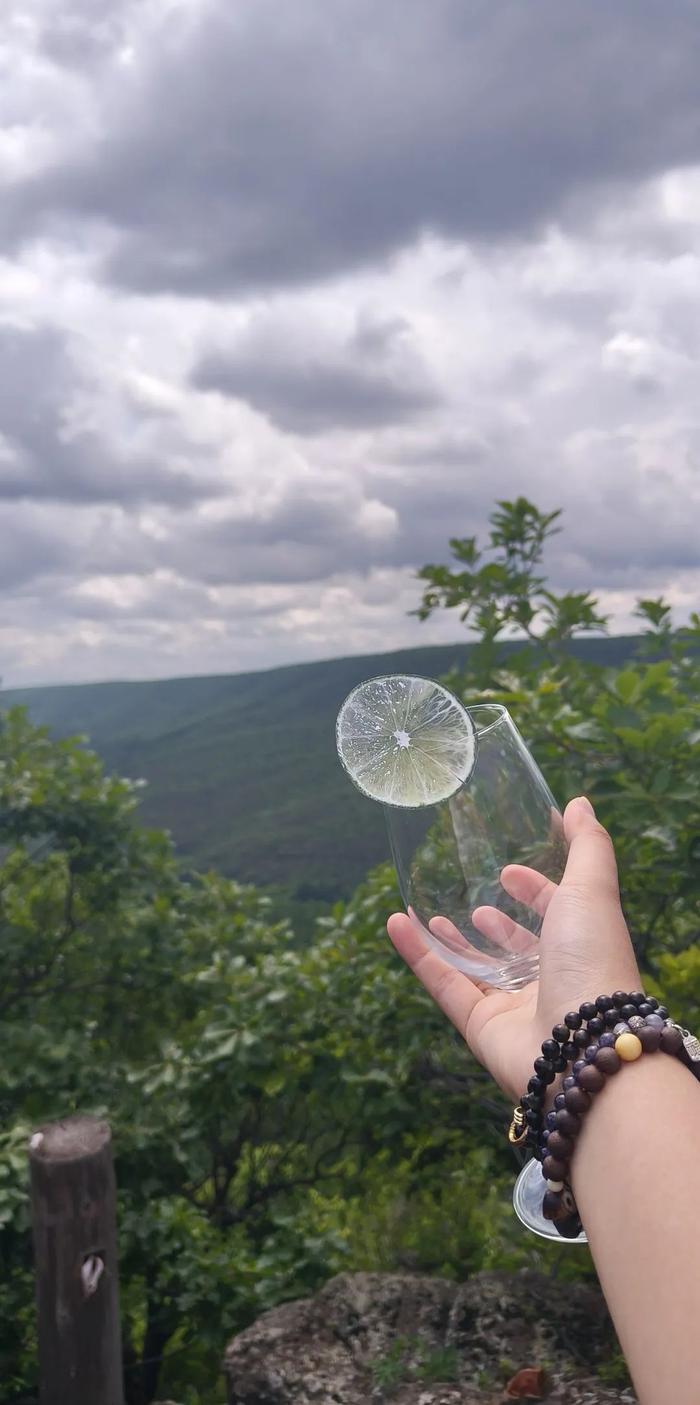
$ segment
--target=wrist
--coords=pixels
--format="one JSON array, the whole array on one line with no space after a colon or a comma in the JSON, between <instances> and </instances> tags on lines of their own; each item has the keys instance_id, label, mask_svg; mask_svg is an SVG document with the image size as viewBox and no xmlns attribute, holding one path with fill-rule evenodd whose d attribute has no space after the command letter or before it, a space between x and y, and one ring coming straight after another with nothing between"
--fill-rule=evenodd
<instances>
[{"instance_id":1,"label":"wrist","mask_svg":"<svg viewBox=\"0 0 700 1405\"><path fill-rule=\"evenodd\" d=\"M683 1060L700 1079L700 1044L671 1020L666 1009L655 998L638 991L629 995L619 992L582 1003L578 1011L569 1012L542 1044L542 1054L535 1059L533 1075L515 1110L509 1134L510 1141L531 1147L535 1160L523 1171L516 1188L516 1208L526 1224L540 1233L551 1233L539 1225L550 1221L553 1235L569 1239L581 1237L582 1223L574 1191L572 1161L599 1094L625 1069L650 1054L657 1054L657 1062ZM541 1204L541 1211L521 1213L525 1197ZM559 1089L556 1080L558 1073L565 1073Z\"/></svg>"}]
</instances>

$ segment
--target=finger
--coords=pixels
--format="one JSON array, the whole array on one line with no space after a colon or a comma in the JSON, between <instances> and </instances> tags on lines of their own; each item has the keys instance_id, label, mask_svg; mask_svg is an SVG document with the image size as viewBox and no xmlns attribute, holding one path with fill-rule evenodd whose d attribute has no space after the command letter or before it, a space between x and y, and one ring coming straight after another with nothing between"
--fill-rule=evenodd
<instances>
[{"instance_id":1,"label":"finger","mask_svg":"<svg viewBox=\"0 0 700 1405\"><path fill-rule=\"evenodd\" d=\"M474 910L472 917L473 926L495 944L512 953L522 953L532 948L537 942L537 937L507 914L492 906L483 906Z\"/></svg>"},{"instance_id":2,"label":"finger","mask_svg":"<svg viewBox=\"0 0 700 1405\"><path fill-rule=\"evenodd\" d=\"M503 869L500 876L502 886L510 896L529 907L540 916L544 917L549 903L556 892L558 885L532 868L521 865L511 864Z\"/></svg>"},{"instance_id":3,"label":"finger","mask_svg":"<svg viewBox=\"0 0 700 1405\"><path fill-rule=\"evenodd\" d=\"M465 937L452 921L442 916L436 916L429 921L428 929L445 947L453 952L458 957L467 955L482 965L486 968L497 968L498 964L495 959L480 951Z\"/></svg>"},{"instance_id":4,"label":"finger","mask_svg":"<svg viewBox=\"0 0 700 1405\"><path fill-rule=\"evenodd\" d=\"M471 978L476 987L486 992L489 977L500 965L495 958L484 953L471 943L454 922L441 915L437 915L429 920L426 927L409 904L407 911L409 916L420 932L429 939L425 943L431 950L430 936L435 937L441 946L452 952L457 958L469 957L472 963ZM478 978L475 972L479 968L483 979Z\"/></svg>"},{"instance_id":5,"label":"finger","mask_svg":"<svg viewBox=\"0 0 700 1405\"><path fill-rule=\"evenodd\" d=\"M395 913L388 920L387 929L393 945L441 1010L450 1020L462 1036L466 1038L466 1028L474 1008L484 998L482 993L470 979L443 960L427 944L419 929L405 913Z\"/></svg>"},{"instance_id":6,"label":"finger","mask_svg":"<svg viewBox=\"0 0 700 1405\"><path fill-rule=\"evenodd\" d=\"M618 896L619 891L616 860L612 842L607 832L597 820L593 808L586 797L578 797L567 804L564 816L564 831L570 847L561 886L576 888L583 893L599 896Z\"/></svg>"}]
</instances>

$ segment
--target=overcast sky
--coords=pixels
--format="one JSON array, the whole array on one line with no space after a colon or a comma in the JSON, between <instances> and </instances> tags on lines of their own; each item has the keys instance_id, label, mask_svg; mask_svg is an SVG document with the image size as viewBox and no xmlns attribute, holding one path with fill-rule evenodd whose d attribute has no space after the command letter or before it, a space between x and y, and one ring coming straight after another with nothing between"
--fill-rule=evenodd
<instances>
[{"instance_id":1,"label":"overcast sky","mask_svg":"<svg viewBox=\"0 0 700 1405\"><path fill-rule=\"evenodd\" d=\"M564 529L548 558L557 585L598 592L616 630L629 629L636 595L665 593L683 619L700 596L700 7L690 0L328 0L3 0L0 36L0 673L6 685L230 671L457 638L460 625L448 616L421 626L405 613L418 603L417 566L447 556L447 538L482 531L495 499L524 492L544 509L565 508Z\"/></svg>"}]
</instances>

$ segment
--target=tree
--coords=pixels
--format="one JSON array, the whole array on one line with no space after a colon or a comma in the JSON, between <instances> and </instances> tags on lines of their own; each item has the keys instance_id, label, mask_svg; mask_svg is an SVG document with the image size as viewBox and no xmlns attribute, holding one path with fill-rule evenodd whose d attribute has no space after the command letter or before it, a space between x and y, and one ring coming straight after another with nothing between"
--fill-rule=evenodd
<instances>
[{"instance_id":1,"label":"tree","mask_svg":"<svg viewBox=\"0 0 700 1405\"><path fill-rule=\"evenodd\" d=\"M266 896L213 874L183 877L166 836L139 825L137 784L106 776L99 761L80 741L56 742L17 709L0 716L0 1032L0 1372L6 1397L33 1388L33 1279L26 1191L26 1140L34 1123L77 1110L108 1116L114 1127L120 1195L120 1246L129 1405L146 1405L159 1390L191 1405L220 1400L215 1373L227 1335L276 1302L310 1292L339 1267L412 1268L461 1276L478 1267L539 1264L564 1277L586 1271L586 1254L564 1262L558 1251L521 1233L509 1208L513 1165L502 1135L508 1112L492 1085L395 957L384 932L385 918L399 901L392 870L380 867L354 895L319 920L309 944L300 948L286 922L273 920ZM469 702L482 696L507 703L560 801L586 790L616 839L626 908L648 980L690 1026L700 1024L700 957L697 944L700 896L700 619L675 631L664 601L642 601L639 657L622 669L598 667L575 658L576 635L604 625L597 602L589 595L557 595L548 587L541 560L559 514L542 514L523 499L498 505L486 552L471 539L453 544L459 569L425 567L422 614L455 607L479 634L467 674L448 680Z\"/></svg>"},{"instance_id":2,"label":"tree","mask_svg":"<svg viewBox=\"0 0 700 1405\"><path fill-rule=\"evenodd\" d=\"M620 865L623 901L642 966L652 977L671 979L671 970L687 969L695 959L686 953L700 933L700 765L700 615L693 614L687 627L673 629L670 608L662 599L640 599L637 612L643 626L637 658L623 669L606 668L576 659L571 643L579 633L608 628L597 601L589 593L554 593L542 573L542 554L560 513L543 514L524 498L500 502L491 519L492 527L486 552L480 551L474 537L450 542L460 569L427 565L419 574L425 585L419 613L425 620L437 609L458 609L463 622L477 630L478 638L467 672L448 681L467 700L477 693L508 705L561 803L585 790L614 837ZM522 647L504 653L503 641L524 636Z\"/></svg>"},{"instance_id":3,"label":"tree","mask_svg":"<svg viewBox=\"0 0 700 1405\"><path fill-rule=\"evenodd\" d=\"M478 1104L465 1120L462 1093L481 1078L458 1070L455 1047L434 1011L393 959L382 926L397 899L392 878L383 871L349 904L321 922L316 941L300 951L288 924L271 920L268 898L214 874L183 879L166 837L138 825L137 786L104 775L99 760L78 741L56 742L15 709L0 721L0 924L5 958L0 976L3 1042L0 1090L6 1130L0 1144L0 1251L6 1326L0 1329L0 1371L18 1390L32 1385L32 1282L26 1196L26 1141L33 1124L77 1110L108 1116L114 1129L120 1197L120 1239L127 1392L131 1405L154 1399L164 1359L167 1380L185 1366L189 1387L212 1380L228 1332L248 1322L262 1307L312 1289L350 1257L360 1229L357 1208L368 1188L401 1183L402 1196L417 1194L440 1147L467 1156L471 1117L484 1117ZM451 1093L434 1083L437 1065L455 1067ZM477 1193L472 1214L460 1217L472 1226L472 1258L478 1262ZM415 1131L422 1099L424 1123L436 1127L433 1139Z\"/></svg>"}]
</instances>

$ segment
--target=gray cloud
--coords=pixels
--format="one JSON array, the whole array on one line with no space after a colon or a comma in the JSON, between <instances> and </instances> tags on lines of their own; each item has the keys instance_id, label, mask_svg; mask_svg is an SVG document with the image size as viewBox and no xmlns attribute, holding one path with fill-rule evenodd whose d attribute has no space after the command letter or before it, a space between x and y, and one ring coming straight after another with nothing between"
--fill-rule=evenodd
<instances>
[{"instance_id":1,"label":"gray cloud","mask_svg":"<svg viewBox=\"0 0 700 1405\"><path fill-rule=\"evenodd\" d=\"M409 421L438 406L441 399L411 345L411 328L401 319L363 322L345 340L305 327L300 336L300 328L267 316L256 320L231 346L206 352L192 370L193 385L244 400L282 429L306 436L341 429L366 429Z\"/></svg>"},{"instance_id":2,"label":"gray cloud","mask_svg":"<svg viewBox=\"0 0 700 1405\"><path fill-rule=\"evenodd\" d=\"M678 0L672 19L657 0L539 2L304 0L284 9L267 0L203 0L177 5L123 0L10 0L0 59L0 541L0 673L14 681L225 670L455 637L458 619L437 619L423 633L405 613L418 603L417 566L449 558L449 537L486 534L494 499L521 494L566 514L546 562L555 586L605 591L618 628L629 627L634 593L669 593L682 617L697 604L700 422L697 405L700 172L695 54L700 18L694 0Z\"/></svg>"},{"instance_id":3,"label":"gray cloud","mask_svg":"<svg viewBox=\"0 0 700 1405\"><path fill-rule=\"evenodd\" d=\"M316 473L307 480L293 480L283 485L272 502L262 502L256 509L213 521L202 520L192 523L187 533L172 538L160 548L160 561L187 578L213 585L260 583L292 583L324 580L340 571L365 571L382 562L393 562L396 515L377 498L368 497L345 477L325 484L322 476Z\"/></svg>"},{"instance_id":4,"label":"gray cloud","mask_svg":"<svg viewBox=\"0 0 700 1405\"><path fill-rule=\"evenodd\" d=\"M436 0L428 7L417 0L300 0L282 15L276 0L241 0L233 7L205 0L195 10L164 12L161 29L135 28L133 65L101 87L99 135L87 127L50 168L17 188L5 202L6 229L16 238L94 217L117 232L108 261L109 277L130 288L190 293L233 292L311 281L381 259L425 232L490 241L530 234L570 204L696 158L700 141L700 101L696 64L700 17L694 0L676 0L671 16L663 0L620 0L613 6L551 0L528 6L520 0Z\"/></svg>"},{"instance_id":5,"label":"gray cloud","mask_svg":"<svg viewBox=\"0 0 700 1405\"><path fill-rule=\"evenodd\" d=\"M111 437L101 434L95 426L100 395L98 386L73 352L70 337L47 325L32 330L0 326L0 502L27 499L71 503L118 503L129 505L163 502L184 507L220 491L220 485L207 473L188 472L179 467L160 463L157 457L137 451L123 452ZM181 457L187 446L180 444Z\"/></svg>"},{"instance_id":6,"label":"gray cloud","mask_svg":"<svg viewBox=\"0 0 700 1405\"><path fill-rule=\"evenodd\" d=\"M116 50L126 37L129 11L134 9L128 0L114 0L107 8L90 0L49 0L48 4L39 5L35 14L37 48L46 56L61 66L80 69L104 60Z\"/></svg>"},{"instance_id":7,"label":"gray cloud","mask_svg":"<svg viewBox=\"0 0 700 1405\"><path fill-rule=\"evenodd\" d=\"M72 556L70 541L33 520L31 516L15 511L9 512L0 502L0 590L13 591L34 584L51 575L69 570ZM0 622L10 622L15 611L11 604L0 604Z\"/></svg>"}]
</instances>

